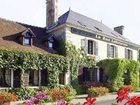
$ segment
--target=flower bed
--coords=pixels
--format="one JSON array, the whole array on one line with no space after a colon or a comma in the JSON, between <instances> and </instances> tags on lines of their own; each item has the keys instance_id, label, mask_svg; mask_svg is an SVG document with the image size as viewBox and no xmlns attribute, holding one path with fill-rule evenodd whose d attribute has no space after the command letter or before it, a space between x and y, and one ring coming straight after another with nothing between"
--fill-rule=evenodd
<instances>
[{"instance_id":1,"label":"flower bed","mask_svg":"<svg viewBox=\"0 0 140 105\"><path fill-rule=\"evenodd\" d=\"M5 103L10 103L12 101L17 101L17 99L16 95L11 93L5 92L0 92L0 105L1 105Z\"/></svg>"},{"instance_id":2,"label":"flower bed","mask_svg":"<svg viewBox=\"0 0 140 105\"><path fill-rule=\"evenodd\" d=\"M107 94L109 92L108 88L104 87L91 87L89 88L88 89L88 96L91 97L103 96Z\"/></svg>"}]
</instances>

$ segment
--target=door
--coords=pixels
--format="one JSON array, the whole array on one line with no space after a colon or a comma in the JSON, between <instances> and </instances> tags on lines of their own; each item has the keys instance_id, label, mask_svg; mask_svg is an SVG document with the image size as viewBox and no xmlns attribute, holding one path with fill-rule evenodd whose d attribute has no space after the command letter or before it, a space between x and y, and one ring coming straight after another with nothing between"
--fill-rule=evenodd
<instances>
[{"instance_id":1,"label":"door","mask_svg":"<svg viewBox=\"0 0 140 105\"><path fill-rule=\"evenodd\" d=\"M48 74L47 70L41 70L41 86L47 86L48 80Z\"/></svg>"},{"instance_id":2,"label":"door","mask_svg":"<svg viewBox=\"0 0 140 105\"><path fill-rule=\"evenodd\" d=\"M20 87L21 83L20 85L21 79L21 72L18 68L17 70L15 70L13 74L14 80L14 87Z\"/></svg>"}]
</instances>

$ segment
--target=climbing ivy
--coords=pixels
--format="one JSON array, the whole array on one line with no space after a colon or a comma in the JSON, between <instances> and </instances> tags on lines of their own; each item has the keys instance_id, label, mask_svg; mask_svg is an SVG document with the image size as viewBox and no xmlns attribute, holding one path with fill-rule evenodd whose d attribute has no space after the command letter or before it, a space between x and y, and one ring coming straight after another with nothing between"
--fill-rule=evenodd
<instances>
[{"instance_id":1,"label":"climbing ivy","mask_svg":"<svg viewBox=\"0 0 140 105\"><path fill-rule=\"evenodd\" d=\"M69 42L68 44L68 42L64 45L66 45L66 57L68 70L70 70L71 74L71 84L75 84L74 85L78 82L78 71L84 67L88 67L89 68L93 67L93 66L95 63L95 57L90 57L86 56L85 52L81 49L78 49L73 45Z\"/></svg>"},{"instance_id":2,"label":"climbing ivy","mask_svg":"<svg viewBox=\"0 0 140 105\"><path fill-rule=\"evenodd\" d=\"M66 67L66 58L62 56L53 54L45 53L36 53L24 51L20 51L10 50L0 49L0 70L6 69L9 70L16 70L18 69L22 71L23 72L29 70L41 70L46 69L48 72L48 86L52 87L57 86L59 82L58 79L58 73L63 71L67 70Z\"/></svg>"},{"instance_id":3,"label":"climbing ivy","mask_svg":"<svg viewBox=\"0 0 140 105\"><path fill-rule=\"evenodd\" d=\"M76 80L77 80L78 75L78 71L81 67L85 66L88 67L92 67L94 63L94 58L86 57L84 51L75 48L75 46L70 43L64 43L62 47L60 47L64 55L63 56L47 53L37 53L25 51L18 51L14 50L0 49L0 70L6 69L9 70L16 70L18 69L22 71L21 74L22 72L21 76L25 71L32 70L42 70L44 69L48 71L48 85L49 87L53 87L58 86L59 82L59 76L58 76L60 72L65 72L70 71L71 75L71 81ZM22 78L21 79L22 81Z\"/></svg>"},{"instance_id":4,"label":"climbing ivy","mask_svg":"<svg viewBox=\"0 0 140 105\"><path fill-rule=\"evenodd\" d=\"M111 91L115 91L117 90L124 85L125 85L124 82L124 73L128 71L129 71L130 79L129 77L129 82L130 84L128 85L132 85L136 90L139 86L139 77L140 63L136 61L132 60L124 59L104 59L106 60L101 60L101 61L97 63L97 65L105 70L105 73L108 77L108 85Z\"/></svg>"}]
</instances>

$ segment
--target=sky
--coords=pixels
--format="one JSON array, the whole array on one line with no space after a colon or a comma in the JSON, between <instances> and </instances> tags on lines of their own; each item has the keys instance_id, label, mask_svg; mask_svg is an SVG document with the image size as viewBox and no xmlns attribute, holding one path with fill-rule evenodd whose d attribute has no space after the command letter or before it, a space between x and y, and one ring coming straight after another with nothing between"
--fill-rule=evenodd
<instances>
[{"instance_id":1,"label":"sky","mask_svg":"<svg viewBox=\"0 0 140 105\"><path fill-rule=\"evenodd\" d=\"M61 15L70 9L92 18L99 21L103 21L101 22L106 25L112 29L117 26L124 25L124 36L131 40L132 41L138 44L140 44L140 40L139 36L140 32L139 33L140 23L140 0L58 0L59 2L59 15ZM2 18L32 25L43 27L45 27L46 19L46 0L0 0L0 17Z\"/></svg>"}]
</instances>

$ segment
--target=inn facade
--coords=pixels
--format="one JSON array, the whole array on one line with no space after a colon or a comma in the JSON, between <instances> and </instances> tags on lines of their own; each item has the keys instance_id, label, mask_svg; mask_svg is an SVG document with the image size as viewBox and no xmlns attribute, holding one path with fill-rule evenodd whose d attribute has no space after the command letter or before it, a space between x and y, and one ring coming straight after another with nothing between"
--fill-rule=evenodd
<instances>
[{"instance_id":1,"label":"inn facade","mask_svg":"<svg viewBox=\"0 0 140 105\"><path fill-rule=\"evenodd\" d=\"M118 26L113 28L115 29L112 29L105 25L103 23L71 10L69 10L65 13L59 17L58 16L58 0L47 0L46 15L46 26L45 28L37 27L21 23L11 21L3 19L0 19L0 48L3 49L16 50L36 52L47 52L57 54L59 52L55 51L56 44L55 46L55 40L64 40L65 42L69 42L78 48L83 49L85 52L87 56L91 56L95 57L96 61L97 62L101 60L109 58L109 59L116 58L123 58L135 60L137 61L138 57L138 50L140 46L131 41L125 37L127 35L123 35L123 32L124 26ZM0 70L0 87L19 87L20 79L20 70ZM28 78L29 86L43 86L47 85L47 70L40 70L36 71L30 71L24 75ZM60 84L68 84L70 81L70 72L66 72L68 73L61 73L58 75L59 77ZM100 69L98 68L94 68L92 69L96 71L95 74L95 80L96 82L100 82ZM84 68L82 70L82 76L80 77L83 81L87 81L87 77L86 76L88 71Z\"/></svg>"}]
</instances>

